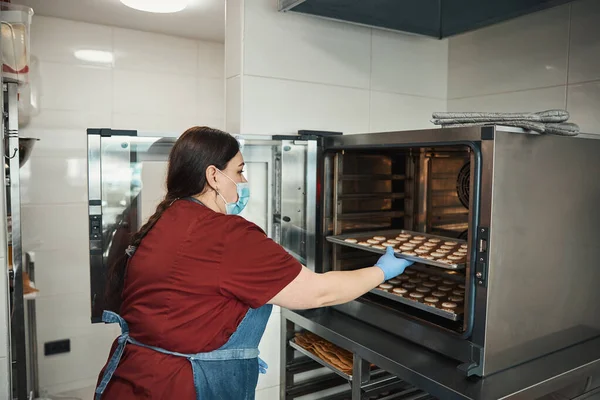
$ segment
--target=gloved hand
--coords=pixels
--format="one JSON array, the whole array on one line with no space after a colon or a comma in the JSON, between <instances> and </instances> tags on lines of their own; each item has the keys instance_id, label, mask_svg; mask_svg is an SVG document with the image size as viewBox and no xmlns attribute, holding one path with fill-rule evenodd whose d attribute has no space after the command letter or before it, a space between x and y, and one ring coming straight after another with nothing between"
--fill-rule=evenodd
<instances>
[{"instance_id":1,"label":"gloved hand","mask_svg":"<svg viewBox=\"0 0 600 400\"><path fill-rule=\"evenodd\" d=\"M262 374L266 374L267 372L268 366L266 362L265 362L260 358L258 358L259 369L259 373Z\"/></svg>"},{"instance_id":2,"label":"gloved hand","mask_svg":"<svg viewBox=\"0 0 600 400\"><path fill-rule=\"evenodd\" d=\"M403 273L405 269L415 262L396 257L392 247L387 247L386 252L378 261L375 265L383 270L385 282L386 281L395 277Z\"/></svg>"}]
</instances>

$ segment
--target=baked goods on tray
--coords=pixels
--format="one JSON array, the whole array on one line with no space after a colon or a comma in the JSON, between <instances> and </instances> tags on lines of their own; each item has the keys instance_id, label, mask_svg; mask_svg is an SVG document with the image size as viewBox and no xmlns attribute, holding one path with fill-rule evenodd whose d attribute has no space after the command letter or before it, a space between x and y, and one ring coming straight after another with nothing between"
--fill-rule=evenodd
<instances>
[{"instance_id":1,"label":"baked goods on tray","mask_svg":"<svg viewBox=\"0 0 600 400\"><path fill-rule=\"evenodd\" d=\"M353 357L352 353L333 344L310 332L304 332L300 333L296 333L294 340L296 344L307 350L328 363L329 364L348 375L352 375L353 363Z\"/></svg>"}]
</instances>

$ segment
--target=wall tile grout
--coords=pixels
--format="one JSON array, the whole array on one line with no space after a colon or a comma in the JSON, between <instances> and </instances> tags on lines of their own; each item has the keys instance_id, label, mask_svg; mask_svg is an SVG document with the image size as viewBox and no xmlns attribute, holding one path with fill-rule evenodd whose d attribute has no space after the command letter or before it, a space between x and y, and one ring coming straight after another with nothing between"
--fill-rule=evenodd
<instances>
[{"instance_id":1,"label":"wall tile grout","mask_svg":"<svg viewBox=\"0 0 600 400\"><path fill-rule=\"evenodd\" d=\"M499 95L507 94L524 92L540 90L552 88L556 88L566 86L565 84L556 84L558 85L553 85L540 87L530 88L515 90L495 92L475 95L471 96L457 97L451 98L447 98L448 101L456 100L471 99Z\"/></svg>"}]
</instances>

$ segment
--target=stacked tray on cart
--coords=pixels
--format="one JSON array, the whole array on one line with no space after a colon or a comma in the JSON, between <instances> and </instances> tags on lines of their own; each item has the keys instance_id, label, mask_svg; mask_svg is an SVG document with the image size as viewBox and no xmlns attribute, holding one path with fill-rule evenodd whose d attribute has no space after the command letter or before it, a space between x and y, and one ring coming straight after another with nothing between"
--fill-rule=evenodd
<instances>
[{"instance_id":1,"label":"stacked tray on cart","mask_svg":"<svg viewBox=\"0 0 600 400\"><path fill-rule=\"evenodd\" d=\"M468 251L468 247L465 241L403 230L391 230L376 232L363 232L326 237L329 242L382 254L385 252L387 247L392 247L398 257L425 264L447 269L460 269L464 268Z\"/></svg>"},{"instance_id":2,"label":"stacked tray on cart","mask_svg":"<svg viewBox=\"0 0 600 400\"><path fill-rule=\"evenodd\" d=\"M289 343L293 348L323 365L333 370L341 376L348 380L352 380L353 362L353 355L352 353L333 344L310 332L296 333L294 339Z\"/></svg>"}]
</instances>

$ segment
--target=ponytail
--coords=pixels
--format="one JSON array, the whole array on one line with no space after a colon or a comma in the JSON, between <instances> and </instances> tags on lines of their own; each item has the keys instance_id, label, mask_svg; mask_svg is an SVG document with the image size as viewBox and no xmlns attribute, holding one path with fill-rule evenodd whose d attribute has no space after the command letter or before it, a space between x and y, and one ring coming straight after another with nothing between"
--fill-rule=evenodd
<instances>
[{"instance_id":1,"label":"ponytail","mask_svg":"<svg viewBox=\"0 0 600 400\"><path fill-rule=\"evenodd\" d=\"M119 313L122 301L122 294L126 273L128 263L133 254L128 251L120 255L113 264L109 266L106 290L106 297L107 309L114 312ZM137 249L143 239L154 226L162 215L177 198L167 194L164 200L159 203L154 213L142 227L134 234L131 237L129 248Z\"/></svg>"}]
</instances>

